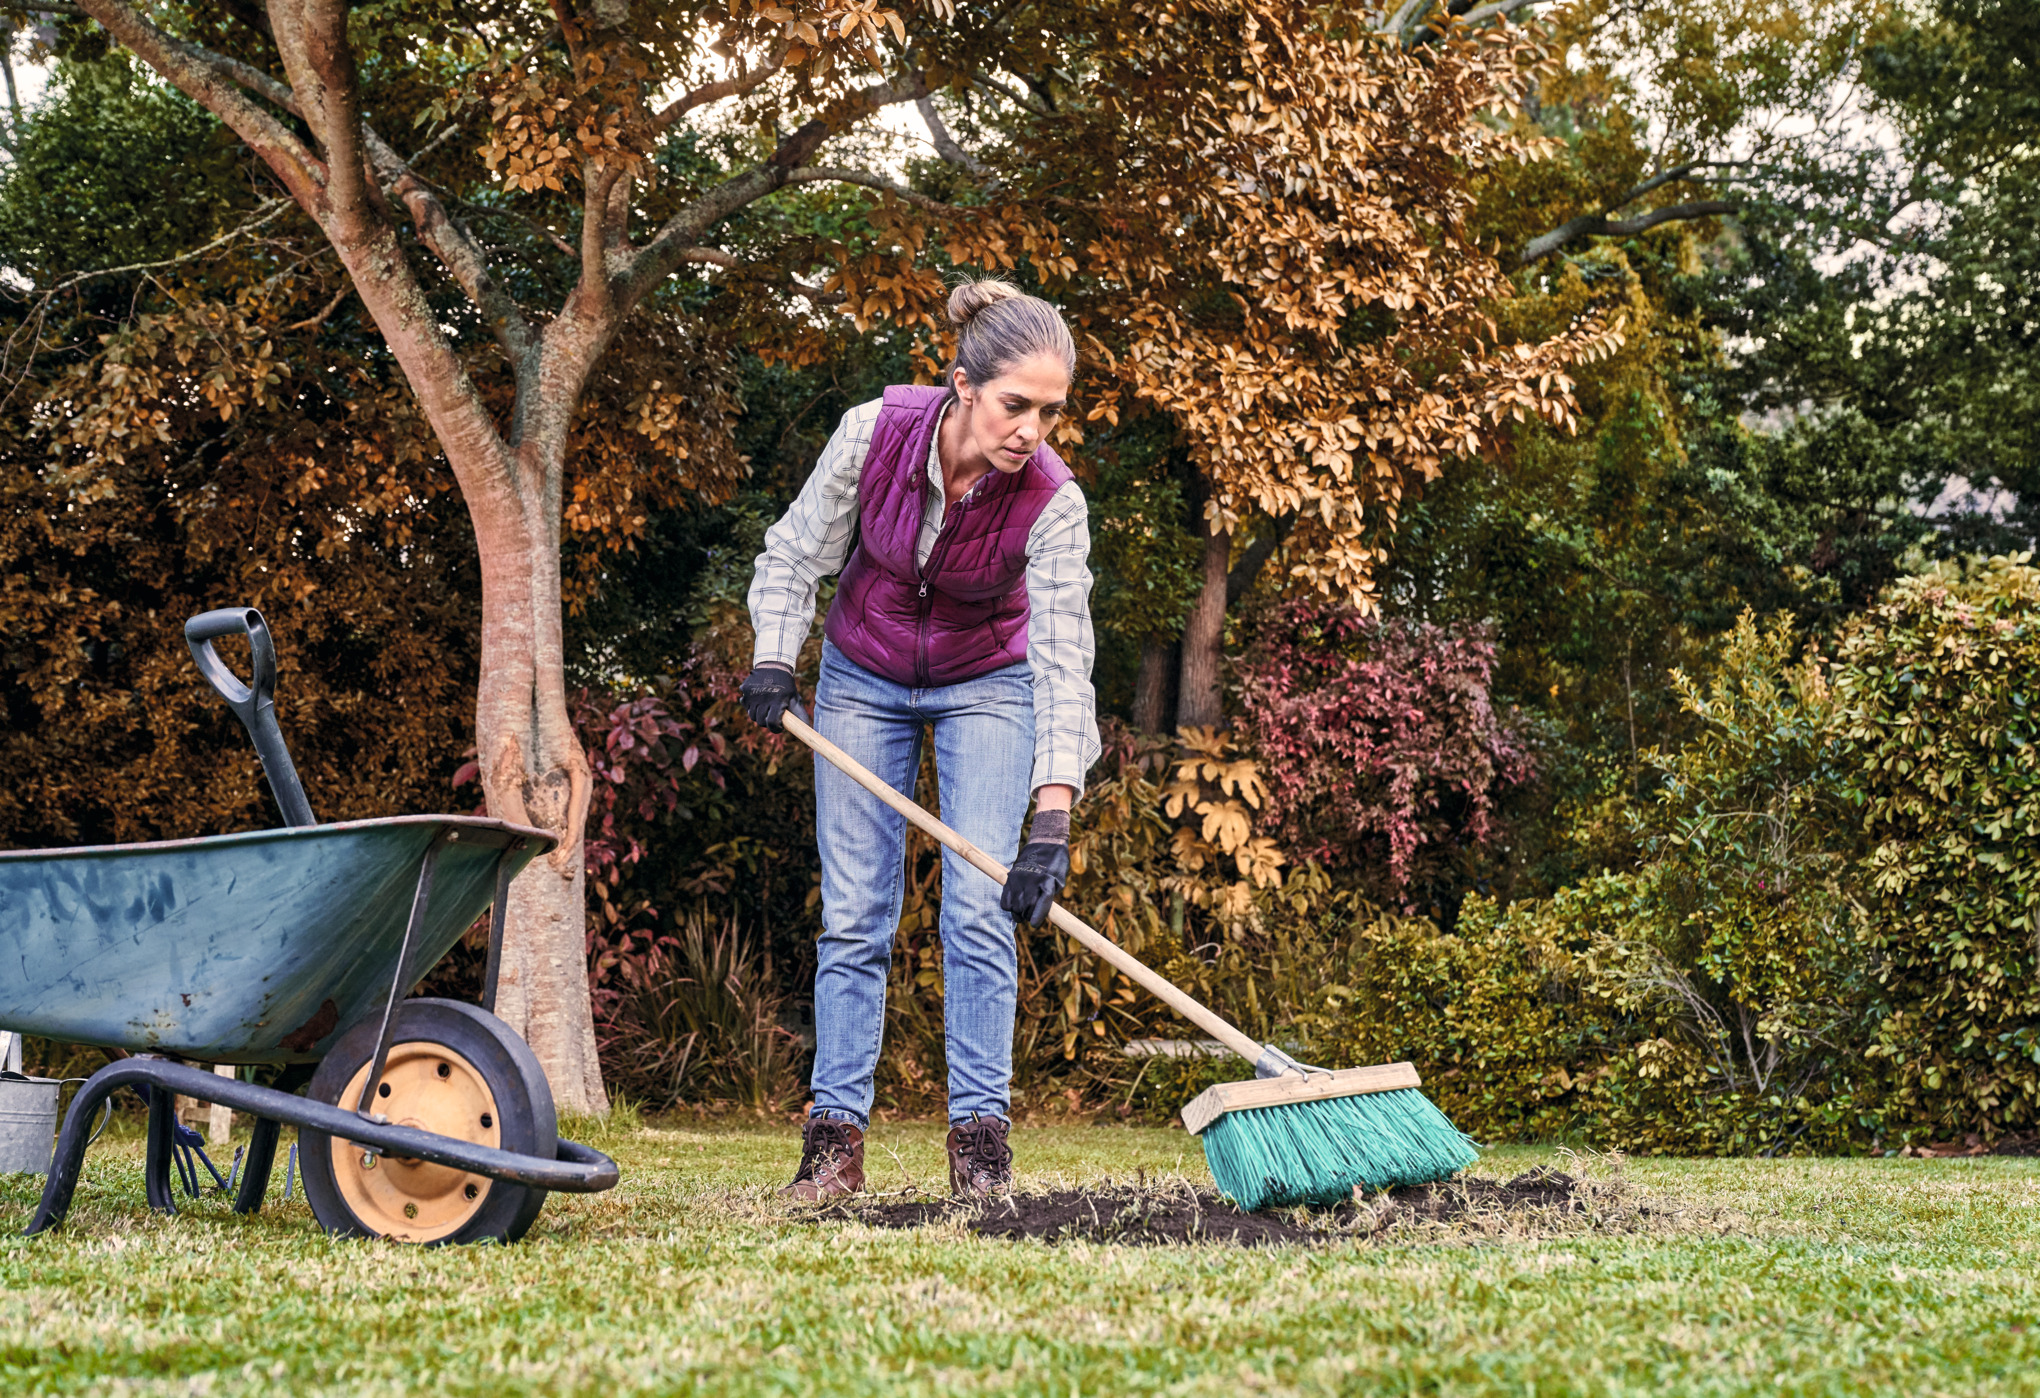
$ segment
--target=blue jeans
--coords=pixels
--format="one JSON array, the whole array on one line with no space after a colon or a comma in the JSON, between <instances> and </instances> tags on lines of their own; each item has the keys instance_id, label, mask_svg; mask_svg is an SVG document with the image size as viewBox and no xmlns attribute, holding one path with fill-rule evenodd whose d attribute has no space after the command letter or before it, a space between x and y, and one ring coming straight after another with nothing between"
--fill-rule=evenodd
<instances>
[{"instance_id":1,"label":"blue jeans","mask_svg":"<svg viewBox=\"0 0 2040 1398\"><path fill-rule=\"evenodd\" d=\"M874 675L825 643L814 727L898 791L913 795L924 725L933 724L941 818L1002 865L1013 862L1030 796L1035 731L1030 670L1024 662L951 686L913 690ZM822 867L823 930L818 943L811 1113L868 1125L884 1021L888 970L904 897L906 821L824 759L816 757L817 824ZM947 849L943 852L941 918L949 1118L1008 1117L1017 981L1015 920L999 906L1001 888Z\"/></svg>"}]
</instances>

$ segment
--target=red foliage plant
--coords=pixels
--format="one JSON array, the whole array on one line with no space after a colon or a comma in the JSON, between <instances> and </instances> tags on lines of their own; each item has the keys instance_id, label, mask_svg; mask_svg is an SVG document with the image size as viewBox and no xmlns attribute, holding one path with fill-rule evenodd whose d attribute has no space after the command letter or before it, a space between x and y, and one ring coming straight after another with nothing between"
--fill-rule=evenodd
<instances>
[{"instance_id":1,"label":"red foliage plant","mask_svg":"<svg viewBox=\"0 0 2040 1398\"><path fill-rule=\"evenodd\" d=\"M588 884L597 906L591 909L590 936L599 928L619 928L632 914L612 902L627 869L642 860L644 850L639 834L680 808L683 779L705 761L707 777L721 787L729 748L712 711L694 712L685 683L671 683L659 691L626 698L587 688L570 695L570 709L586 747L593 778L585 846Z\"/></svg>"},{"instance_id":2,"label":"red foliage plant","mask_svg":"<svg viewBox=\"0 0 2040 1398\"><path fill-rule=\"evenodd\" d=\"M617 960L646 954L660 913L644 898L628 904L619 901L630 870L644 858L646 837L666 818L682 811L689 777L699 776L721 789L734 751L754 752L763 745L755 726L741 724L739 736L726 736L722 726L737 702L737 680L715 656L696 649L676 676L663 676L654 688L629 695L587 686L569 693L569 706L592 776L584 849L590 906L587 927L590 973L600 1003L603 985ZM453 779L456 789L477 780L478 770L472 751Z\"/></svg>"},{"instance_id":3,"label":"red foliage plant","mask_svg":"<svg viewBox=\"0 0 2040 1398\"><path fill-rule=\"evenodd\" d=\"M1377 892L1408 905L1414 892L1446 871L1441 865L1490 848L1503 834L1496 798L1536 775L1528 726L1514 709L1498 711L1489 692L1496 656L1491 628L1369 618L1350 606L1308 597L1278 604L1263 615L1255 640L1237 664L1245 729L1262 762L1273 829L1289 852L1331 867L1373 862Z\"/></svg>"}]
</instances>

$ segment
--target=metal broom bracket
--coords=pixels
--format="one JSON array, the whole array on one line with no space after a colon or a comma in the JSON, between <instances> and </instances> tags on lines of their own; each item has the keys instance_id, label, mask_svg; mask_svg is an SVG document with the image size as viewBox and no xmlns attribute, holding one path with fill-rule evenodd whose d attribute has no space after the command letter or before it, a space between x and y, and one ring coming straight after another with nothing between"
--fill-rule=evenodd
<instances>
[{"instance_id":1,"label":"metal broom bracket","mask_svg":"<svg viewBox=\"0 0 2040 1398\"><path fill-rule=\"evenodd\" d=\"M1332 1070L1302 1063L1272 1044L1266 1044L1254 1064L1256 1079L1276 1078L1288 1073L1295 1073L1307 1078L1313 1075L1332 1076Z\"/></svg>"}]
</instances>

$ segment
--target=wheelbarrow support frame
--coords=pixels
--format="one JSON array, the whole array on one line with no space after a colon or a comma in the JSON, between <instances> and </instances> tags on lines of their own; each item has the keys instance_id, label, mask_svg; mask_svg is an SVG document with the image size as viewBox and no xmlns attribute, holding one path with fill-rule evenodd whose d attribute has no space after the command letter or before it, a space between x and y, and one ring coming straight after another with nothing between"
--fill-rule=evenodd
<instances>
[{"instance_id":1,"label":"wheelbarrow support frame","mask_svg":"<svg viewBox=\"0 0 2040 1398\"><path fill-rule=\"evenodd\" d=\"M593 1193L610 1189L620 1177L616 1163L600 1151L561 1138L554 1160L519 1154L394 1124L369 1121L352 1111L265 1086L220 1077L201 1068L137 1056L100 1069L79 1091L65 1120L39 1208L26 1234L33 1235L59 1225L67 1213L81 1173L92 1115L108 1095L124 1086L149 1086L167 1109L171 1094L180 1094L256 1116L264 1123L286 1123L309 1128L390 1156L423 1160L495 1179L556 1192ZM152 1109L150 1156L155 1157L155 1114ZM167 1165L163 1166L163 1196L169 1197ZM272 1124L268 1144L273 1159L276 1133ZM260 1162L251 1159L251 1178L268 1174L252 1167ZM152 1184L150 1203L161 1208Z\"/></svg>"}]
</instances>

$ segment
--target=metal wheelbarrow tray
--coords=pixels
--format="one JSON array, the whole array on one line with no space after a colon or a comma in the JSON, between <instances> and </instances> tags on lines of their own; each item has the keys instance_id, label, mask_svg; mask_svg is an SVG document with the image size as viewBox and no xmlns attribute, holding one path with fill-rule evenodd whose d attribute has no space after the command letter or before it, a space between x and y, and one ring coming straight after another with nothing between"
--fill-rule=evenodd
<instances>
[{"instance_id":1,"label":"metal wheelbarrow tray","mask_svg":"<svg viewBox=\"0 0 2040 1398\"><path fill-rule=\"evenodd\" d=\"M297 1126L307 1198L328 1231L428 1243L517 1239L534 1221L548 1191L598 1192L619 1179L613 1160L559 1137L549 1085L525 1042L492 1014L510 879L555 843L549 832L483 818L433 814L315 825L273 716L274 650L259 613L242 607L198 616L185 628L200 669L249 728L289 828L153 843L0 853L0 1028L129 1052L79 1089L66 1118L31 1234L60 1225L76 1189L94 1109L119 1086L141 1087L149 1102L146 1180L150 1205L172 1213L171 1164L176 1093L256 1117L235 1210L258 1210L269 1183L281 1124ZM492 912L483 1006L403 995L487 909ZM255 682L242 686L213 653L212 640L235 633L249 637ZM221 1076L176 1060L276 1068L274 1087Z\"/></svg>"}]
</instances>

